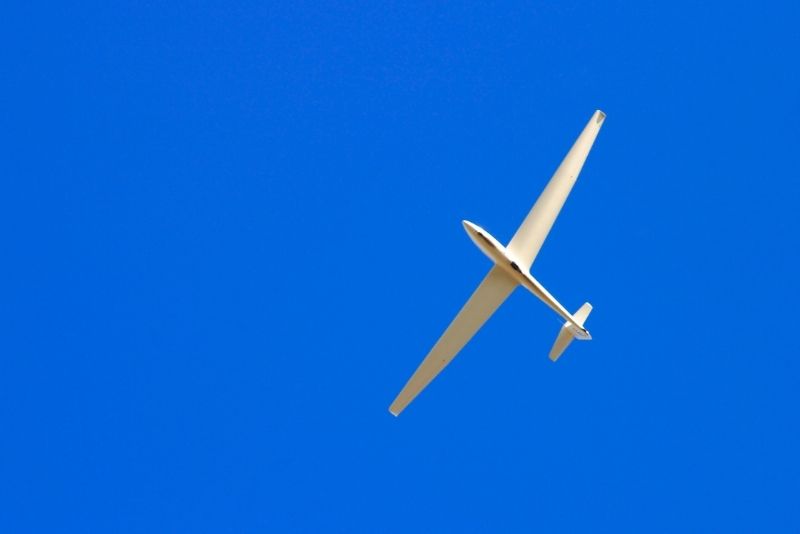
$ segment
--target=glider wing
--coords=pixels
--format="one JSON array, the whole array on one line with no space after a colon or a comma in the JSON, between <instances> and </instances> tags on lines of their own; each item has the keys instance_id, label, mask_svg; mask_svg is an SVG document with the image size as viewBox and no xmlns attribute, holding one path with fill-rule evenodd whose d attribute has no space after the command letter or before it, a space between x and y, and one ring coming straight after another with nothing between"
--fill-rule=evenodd
<instances>
[{"instance_id":1,"label":"glider wing","mask_svg":"<svg viewBox=\"0 0 800 534\"><path fill-rule=\"evenodd\" d=\"M507 246L507 250L519 261L520 267L529 270L574 184L581 170L605 118L605 113L598 110L593 115L541 194L533 207Z\"/></svg>"},{"instance_id":2,"label":"glider wing","mask_svg":"<svg viewBox=\"0 0 800 534\"><path fill-rule=\"evenodd\" d=\"M444 368L458 353L505 300L518 284L512 277L497 266L493 266L487 275L451 323L409 380L389 408L390 412L397 417L406 407Z\"/></svg>"}]
</instances>

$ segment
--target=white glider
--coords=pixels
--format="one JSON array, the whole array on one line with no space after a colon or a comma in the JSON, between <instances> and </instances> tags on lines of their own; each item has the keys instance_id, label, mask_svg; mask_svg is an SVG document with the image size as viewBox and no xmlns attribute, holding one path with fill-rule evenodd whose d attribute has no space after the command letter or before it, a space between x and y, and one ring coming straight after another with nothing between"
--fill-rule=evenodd
<instances>
[{"instance_id":1,"label":"white glider","mask_svg":"<svg viewBox=\"0 0 800 534\"><path fill-rule=\"evenodd\" d=\"M550 352L550 360L556 361L573 339L588 340L592 337L583 325L592 309L591 303L585 303L572 315L528 272L573 186L604 121L606 115L598 110L593 115L509 243L505 247L482 228L468 221L463 221L464 228L473 241L495 264L400 392L389 408L393 415L398 416L418 394L432 381L466 344L518 285L522 285L562 317L565 321Z\"/></svg>"}]
</instances>

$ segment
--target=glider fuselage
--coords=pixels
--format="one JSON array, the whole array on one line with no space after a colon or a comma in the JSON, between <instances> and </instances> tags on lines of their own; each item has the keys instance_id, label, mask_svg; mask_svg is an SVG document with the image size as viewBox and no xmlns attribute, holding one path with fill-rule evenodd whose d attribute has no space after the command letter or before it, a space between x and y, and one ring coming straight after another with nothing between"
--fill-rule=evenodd
<instances>
[{"instance_id":1,"label":"glider fuselage","mask_svg":"<svg viewBox=\"0 0 800 534\"><path fill-rule=\"evenodd\" d=\"M514 278L519 284L523 286L569 322L570 331L577 339L591 339L589 332L577 322L567 310L529 273L527 268L522 266L505 247L483 228L464 219L463 224L466 232L479 249L497 265Z\"/></svg>"}]
</instances>

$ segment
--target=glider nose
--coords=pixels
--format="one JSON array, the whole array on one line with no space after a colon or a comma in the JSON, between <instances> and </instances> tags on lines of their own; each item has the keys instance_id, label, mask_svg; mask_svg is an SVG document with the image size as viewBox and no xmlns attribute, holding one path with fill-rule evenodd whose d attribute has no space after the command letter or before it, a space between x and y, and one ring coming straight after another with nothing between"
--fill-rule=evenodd
<instances>
[{"instance_id":1,"label":"glider nose","mask_svg":"<svg viewBox=\"0 0 800 534\"><path fill-rule=\"evenodd\" d=\"M482 233L477 225L466 220L462 220L462 224L465 231L476 244L478 243L477 238L482 235Z\"/></svg>"},{"instance_id":2,"label":"glider nose","mask_svg":"<svg viewBox=\"0 0 800 534\"><path fill-rule=\"evenodd\" d=\"M467 233L472 234L480 234L482 229L475 224L467 220L462 220L462 224L464 228Z\"/></svg>"}]
</instances>

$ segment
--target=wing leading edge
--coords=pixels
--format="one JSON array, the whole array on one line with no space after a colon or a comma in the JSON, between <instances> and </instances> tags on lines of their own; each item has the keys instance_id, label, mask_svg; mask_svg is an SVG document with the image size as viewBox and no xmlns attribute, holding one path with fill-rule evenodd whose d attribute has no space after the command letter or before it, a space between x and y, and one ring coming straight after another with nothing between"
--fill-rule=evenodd
<instances>
[{"instance_id":1,"label":"wing leading edge","mask_svg":"<svg viewBox=\"0 0 800 534\"><path fill-rule=\"evenodd\" d=\"M397 417L407 406L451 361L519 284L499 267L494 266L487 275L439 339L390 406L389 411Z\"/></svg>"},{"instance_id":2,"label":"wing leading edge","mask_svg":"<svg viewBox=\"0 0 800 534\"><path fill-rule=\"evenodd\" d=\"M604 112L597 110L587 124L537 200L533 207L507 246L509 253L514 256L525 270L529 270L573 186L576 181L606 116Z\"/></svg>"}]
</instances>

